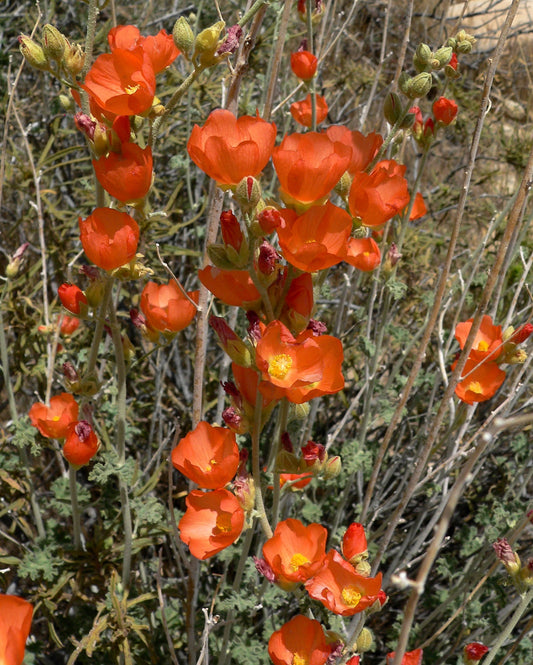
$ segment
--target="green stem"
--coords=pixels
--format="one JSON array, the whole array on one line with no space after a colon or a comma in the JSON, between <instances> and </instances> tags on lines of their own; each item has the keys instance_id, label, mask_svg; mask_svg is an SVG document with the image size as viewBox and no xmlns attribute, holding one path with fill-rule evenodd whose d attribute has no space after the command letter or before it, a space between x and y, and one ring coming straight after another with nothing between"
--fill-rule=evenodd
<instances>
[{"instance_id":1,"label":"green stem","mask_svg":"<svg viewBox=\"0 0 533 665\"><path fill-rule=\"evenodd\" d=\"M117 378L117 413L115 437L115 449L117 454L119 470L125 465L126 403L126 366L120 330L113 301L110 302L108 310L115 353ZM127 485L119 472L119 486L124 532L124 551L123 560L122 583L125 590L129 589L132 552L132 522Z\"/></svg>"},{"instance_id":2,"label":"green stem","mask_svg":"<svg viewBox=\"0 0 533 665\"><path fill-rule=\"evenodd\" d=\"M104 328L105 320L114 280L106 276L106 279L104 293L100 307L99 313L96 319L96 325L91 344L86 370L86 377L89 377L94 371L98 356L98 351Z\"/></svg>"},{"instance_id":3,"label":"green stem","mask_svg":"<svg viewBox=\"0 0 533 665\"><path fill-rule=\"evenodd\" d=\"M306 21L308 45L309 52L314 53L313 27L312 22L312 8L313 0L306 0ZM311 105L312 121L311 128L313 132L316 131L317 126L316 105L316 91L314 81L313 79L310 84Z\"/></svg>"},{"instance_id":4,"label":"green stem","mask_svg":"<svg viewBox=\"0 0 533 665\"><path fill-rule=\"evenodd\" d=\"M238 22L238 26L242 27L252 19L262 7L270 3L266 0L257 0L252 6L243 16Z\"/></svg>"},{"instance_id":5,"label":"green stem","mask_svg":"<svg viewBox=\"0 0 533 665\"><path fill-rule=\"evenodd\" d=\"M403 122L408 113L408 109L407 105L400 115L396 122L391 129L389 133L384 140L382 145L375 157L365 171L370 174L376 164L382 159L386 152L386 151L400 129Z\"/></svg>"},{"instance_id":6,"label":"green stem","mask_svg":"<svg viewBox=\"0 0 533 665\"><path fill-rule=\"evenodd\" d=\"M281 438L287 427L289 408L289 403L287 399L283 399L281 403L278 415L278 430L276 440L277 444L274 453L276 457L281 449ZM280 492L281 492L280 483L280 476L279 472L275 467L273 477L273 493L272 516L272 522L275 528L279 518Z\"/></svg>"},{"instance_id":7,"label":"green stem","mask_svg":"<svg viewBox=\"0 0 533 665\"><path fill-rule=\"evenodd\" d=\"M239 561L232 586L233 592L238 592L240 588L245 566L255 531L253 525L248 530L243 544ZM225 625L222 645L219 658L218 665L225 665L228 653L228 643L234 619L234 610L232 609L228 614Z\"/></svg>"},{"instance_id":8,"label":"green stem","mask_svg":"<svg viewBox=\"0 0 533 665\"><path fill-rule=\"evenodd\" d=\"M252 434L252 469L255 491L255 504L257 515L264 533L267 538L272 538L273 532L268 520L264 504L261 483L260 458L260 437L262 429L262 418L263 398L257 387L256 396L256 400L254 416L254 424ZM258 377L258 386L260 379L259 374Z\"/></svg>"},{"instance_id":9,"label":"green stem","mask_svg":"<svg viewBox=\"0 0 533 665\"><path fill-rule=\"evenodd\" d=\"M206 68L206 66L198 66L187 76L176 90L170 99L166 104L164 113L155 119L152 125L151 132L148 143L149 146L152 146L159 135L163 121L168 118L169 115L173 108L177 105L181 98L190 87L192 84Z\"/></svg>"},{"instance_id":10,"label":"green stem","mask_svg":"<svg viewBox=\"0 0 533 665\"><path fill-rule=\"evenodd\" d=\"M498 651L511 634L520 619L527 609L528 605L533 599L533 586L521 598L521 600L513 615L504 629L500 634L492 646L483 663L483 665L490 665L495 658Z\"/></svg>"},{"instance_id":11,"label":"green stem","mask_svg":"<svg viewBox=\"0 0 533 665\"><path fill-rule=\"evenodd\" d=\"M97 0L89 0L88 16L87 21L87 28L85 44L85 59L84 66L81 73L81 77L84 81L86 75L89 70L92 63L93 50L96 30L96 20L99 13ZM81 95L82 103L82 109L84 113L88 114L90 113L89 104L89 98L86 92L84 90Z\"/></svg>"},{"instance_id":12,"label":"green stem","mask_svg":"<svg viewBox=\"0 0 533 665\"><path fill-rule=\"evenodd\" d=\"M81 515L78 500L76 476L77 469L71 464L69 464L69 483L71 503L72 512L73 532L74 547L76 551L81 550Z\"/></svg>"}]
</instances>

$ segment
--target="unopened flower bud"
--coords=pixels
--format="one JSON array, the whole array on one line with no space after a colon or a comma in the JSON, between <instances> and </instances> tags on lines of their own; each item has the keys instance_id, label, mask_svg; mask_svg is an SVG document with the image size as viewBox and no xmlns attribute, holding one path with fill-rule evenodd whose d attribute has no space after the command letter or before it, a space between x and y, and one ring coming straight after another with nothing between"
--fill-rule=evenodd
<instances>
[{"instance_id":1,"label":"unopened flower bud","mask_svg":"<svg viewBox=\"0 0 533 665\"><path fill-rule=\"evenodd\" d=\"M220 35L225 26L225 21L220 21L216 23L200 32L197 36L194 43L194 50L193 57L199 57L202 65L209 66L216 63L215 53L218 46Z\"/></svg>"},{"instance_id":2,"label":"unopened flower bud","mask_svg":"<svg viewBox=\"0 0 533 665\"><path fill-rule=\"evenodd\" d=\"M431 74L427 72L422 72L412 78L408 86L407 95L410 99L415 99L425 97L429 92L431 88L433 79Z\"/></svg>"},{"instance_id":3,"label":"unopened flower bud","mask_svg":"<svg viewBox=\"0 0 533 665\"><path fill-rule=\"evenodd\" d=\"M253 479L249 474L239 474L233 482L233 489L243 509L246 513L250 513L253 509L255 504L255 487Z\"/></svg>"},{"instance_id":4,"label":"unopened flower bud","mask_svg":"<svg viewBox=\"0 0 533 665\"><path fill-rule=\"evenodd\" d=\"M368 651L372 648L374 641L372 632L367 628L363 627L357 639L357 644L356 651L360 653L364 653Z\"/></svg>"},{"instance_id":5,"label":"unopened flower bud","mask_svg":"<svg viewBox=\"0 0 533 665\"><path fill-rule=\"evenodd\" d=\"M413 58L413 62L415 69L419 72L429 71L430 67L430 63L432 59L433 55L431 50L429 46L425 43L421 43L417 48L415 54Z\"/></svg>"},{"instance_id":6,"label":"unopened flower bud","mask_svg":"<svg viewBox=\"0 0 533 665\"><path fill-rule=\"evenodd\" d=\"M310 408L308 402L305 402L301 404L290 404L290 408L289 413L290 420L304 420L308 417Z\"/></svg>"},{"instance_id":7,"label":"unopened flower bud","mask_svg":"<svg viewBox=\"0 0 533 665\"><path fill-rule=\"evenodd\" d=\"M85 62L85 54L81 45L71 43L65 39L65 47L63 59L63 66L71 75L75 79L81 72Z\"/></svg>"},{"instance_id":8,"label":"unopened flower bud","mask_svg":"<svg viewBox=\"0 0 533 665\"><path fill-rule=\"evenodd\" d=\"M301 472L300 464L300 460L295 454L284 449L283 449L277 454L275 468L278 473L297 474Z\"/></svg>"},{"instance_id":9,"label":"unopened flower bud","mask_svg":"<svg viewBox=\"0 0 533 665\"><path fill-rule=\"evenodd\" d=\"M184 16L177 19L172 32L173 41L176 46L182 53L187 60L194 45L194 34L187 20Z\"/></svg>"},{"instance_id":10,"label":"unopened flower bud","mask_svg":"<svg viewBox=\"0 0 533 665\"><path fill-rule=\"evenodd\" d=\"M365 578L370 577L371 571L371 567L367 560L361 560L353 564L355 569L358 574Z\"/></svg>"},{"instance_id":11,"label":"unopened flower bud","mask_svg":"<svg viewBox=\"0 0 533 665\"><path fill-rule=\"evenodd\" d=\"M402 114L403 109L400 97L397 93L390 93L386 96L383 111L384 116L388 123L394 126Z\"/></svg>"},{"instance_id":12,"label":"unopened flower bud","mask_svg":"<svg viewBox=\"0 0 533 665\"><path fill-rule=\"evenodd\" d=\"M341 550L344 557L346 559L353 565L360 561L368 558L367 545L367 540L363 525L354 521L346 530L343 537L342 546Z\"/></svg>"},{"instance_id":13,"label":"unopened flower bud","mask_svg":"<svg viewBox=\"0 0 533 665\"><path fill-rule=\"evenodd\" d=\"M510 327L504 332L503 337L504 341L508 340L513 343L517 345L522 343L528 339L533 332L533 324L529 323L525 323L516 330L512 327Z\"/></svg>"},{"instance_id":14,"label":"unopened flower bud","mask_svg":"<svg viewBox=\"0 0 533 665\"><path fill-rule=\"evenodd\" d=\"M258 181L253 176L245 176L237 185L234 193L234 197L243 211L249 211L254 210L261 199L262 192Z\"/></svg>"},{"instance_id":15,"label":"unopened flower bud","mask_svg":"<svg viewBox=\"0 0 533 665\"><path fill-rule=\"evenodd\" d=\"M211 262L212 262L214 266L223 270L228 270L242 268L245 266L240 265L236 265L234 260L236 255L234 251L232 256L229 256L228 247L225 245L216 243L207 246L207 253Z\"/></svg>"},{"instance_id":16,"label":"unopened flower bud","mask_svg":"<svg viewBox=\"0 0 533 665\"><path fill-rule=\"evenodd\" d=\"M500 538L492 545L497 557L511 575L516 575L519 571L521 566L518 554L514 552L506 539Z\"/></svg>"},{"instance_id":17,"label":"unopened flower bud","mask_svg":"<svg viewBox=\"0 0 533 665\"><path fill-rule=\"evenodd\" d=\"M328 480L334 478L339 475L342 469L342 464L340 456L334 456L328 460L324 467L323 474L324 479Z\"/></svg>"},{"instance_id":18,"label":"unopened flower bud","mask_svg":"<svg viewBox=\"0 0 533 665\"><path fill-rule=\"evenodd\" d=\"M446 46L438 49L433 55L431 62L432 68L435 70L439 70L446 66L450 61L453 54L453 50L450 46Z\"/></svg>"},{"instance_id":19,"label":"unopened flower bud","mask_svg":"<svg viewBox=\"0 0 533 665\"><path fill-rule=\"evenodd\" d=\"M272 233L275 229L282 225L283 219L281 215L277 209L269 207L267 207L259 213L257 217L257 221L259 225L262 232L268 234Z\"/></svg>"},{"instance_id":20,"label":"unopened flower bud","mask_svg":"<svg viewBox=\"0 0 533 665\"><path fill-rule=\"evenodd\" d=\"M227 324L223 318L214 316L210 316L209 323L217 335L221 346L231 359L239 365L243 367L251 367L252 363L252 359L249 347L245 344Z\"/></svg>"},{"instance_id":21,"label":"unopened flower bud","mask_svg":"<svg viewBox=\"0 0 533 665\"><path fill-rule=\"evenodd\" d=\"M407 95L408 95L408 91L412 80L410 76L406 72L402 72L399 77L398 81L398 85L401 92Z\"/></svg>"},{"instance_id":22,"label":"unopened flower bud","mask_svg":"<svg viewBox=\"0 0 533 665\"><path fill-rule=\"evenodd\" d=\"M6 267L6 277L9 279L16 277L19 271L23 258L24 253L29 245L29 243L23 243L15 252L13 256Z\"/></svg>"},{"instance_id":23,"label":"unopened flower bud","mask_svg":"<svg viewBox=\"0 0 533 665\"><path fill-rule=\"evenodd\" d=\"M527 352L523 349L516 349L514 352L505 356L505 362L509 364L523 364L527 359Z\"/></svg>"},{"instance_id":24,"label":"unopened flower bud","mask_svg":"<svg viewBox=\"0 0 533 665\"><path fill-rule=\"evenodd\" d=\"M49 70L49 64L47 59L41 46L34 41L29 37L25 35L20 35L18 39L19 41L19 49L26 61L33 67L42 70Z\"/></svg>"},{"instance_id":25,"label":"unopened flower bud","mask_svg":"<svg viewBox=\"0 0 533 665\"><path fill-rule=\"evenodd\" d=\"M350 174L346 171L341 177L334 189L335 192L342 198L346 198L348 195L351 188L353 178L352 178Z\"/></svg>"},{"instance_id":26,"label":"unopened flower bud","mask_svg":"<svg viewBox=\"0 0 533 665\"><path fill-rule=\"evenodd\" d=\"M64 36L52 24L47 24L43 26L42 33L42 41L44 54L49 59L54 60L59 62L63 59L66 43Z\"/></svg>"},{"instance_id":27,"label":"unopened flower bud","mask_svg":"<svg viewBox=\"0 0 533 665\"><path fill-rule=\"evenodd\" d=\"M275 271L280 262L280 256L271 244L264 240L259 249L259 254L257 262L258 268L260 273L266 276L272 275Z\"/></svg>"},{"instance_id":28,"label":"unopened flower bud","mask_svg":"<svg viewBox=\"0 0 533 665\"><path fill-rule=\"evenodd\" d=\"M479 642L472 642L464 647L463 654L463 661L464 665L473 665L479 662L484 655L489 651L488 647Z\"/></svg>"}]
</instances>

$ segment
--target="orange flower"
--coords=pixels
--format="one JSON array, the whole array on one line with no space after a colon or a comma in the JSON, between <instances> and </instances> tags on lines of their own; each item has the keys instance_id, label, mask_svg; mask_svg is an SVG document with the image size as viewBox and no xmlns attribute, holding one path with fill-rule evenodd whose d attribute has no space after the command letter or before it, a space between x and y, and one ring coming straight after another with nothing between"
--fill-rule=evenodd
<instances>
[{"instance_id":1,"label":"orange flower","mask_svg":"<svg viewBox=\"0 0 533 665\"><path fill-rule=\"evenodd\" d=\"M347 169L352 175L358 172L365 171L378 152L383 142L383 137L373 132L365 136L360 131L351 131L346 127L339 125L335 125L327 128L326 133L330 140L340 142L350 147L352 151L351 156Z\"/></svg>"},{"instance_id":2,"label":"orange flower","mask_svg":"<svg viewBox=\"0 0 533 665\"><path fill-rule=\"evenodd\" d=\"M110 208L102 207L94 210L92 214L84 220L79 217L80 238L85 254L97 266L105 270L112 270L126 264L134 258L136 253L139 239L139 228L137 222L128 214Z\"/></svg>"},{"instance_id":3,"label":"orange flower","mask_svg":"<svg viewBox=\"0 0 533 665\"><path fill-rule=\"evenodd\" d=\"M61 320L61 324L60 331L61 335L68 336L74 333L78 328L80 324L79 318L75 317L63 316Z\"/></svg>"},{"instance_id":4,"label":"orange flower","mask_svg":"<svg viewBox=\"0 0 533 665\"><path fill-rule=\"evenodd\" d=\"M297 77L304 81L309 81L315 76L317 68L318 60L316 56L310 52L305 50L301 50L290 54L290 63L292 71Z\"/></svg>"},{"instance_id":5,"label":"orange flower","mask_svg":"<svg viewBox=\"0 0 533 665\"><path fill-rule=\"evenodd\" d=\"M411 652L406 652L403 657L401 661L401 665L421 665L422 663L423 650L419 648ZM387 653L387 665L391 665L394 661L395 657L395 652Z\"/></svg>"},{"instance_id":6,"label":"orange flower","mask_svg":"<svg viewBox=\"0 0 533 665\"><path fill-rule=\"evenodd\" d=\"M97 57L81 86L103 111L117 115L139 115L149 110L153 102L155 91L155 75L151 60L143 51L142 47L137 47L132 50L117 48L110 54L104 54Z\"/></svg>"},{"instance_id":7,"label":"orange flower","mask_svg":"<svg viewBox=\"0 0 533 665\"><path fill-rule=\"evenodd\" d=\"M347 529L343 537L342 546L342 553L345 559L354 565L354 561L358 561L363 556L367 554L367 541L363 525L359 523L353 522Z\"/></svg>"},{"instance_id":8,"label":"orange flower","mask_svg":"<svg viewBox=\"0 0 533 665\"><path fill-rule=\"evenodd\" d=\"M107 156L103 156L96 160L92 160L94 171L99 182L110 195L123 203L129 203L137 201L145 197L151 187L153 162L151 148L147 147L142 149L137 145L129 142L122 144L120 153L110 152Z\"/></svg>"},{"instance_id":9,"label":"orange flower","mask_svg":"<svg viewBox=\"0 0 533 665\"><path fill-rule=\"evenodd\" d=\"M458 106L454 101L441 96L440 98L434 101L432 108L435 121L439 122L446 126L452 123L456 116L458 111Z\"/></svg>"},{"instance_id":10,"label":"orange flower","mask_svg":"<svg viewBox=\"0 0 533 665\"><path fill-rule=\"evenodd\" d=\"M319 570L325 557L325 549L327 538L327 530L322 526L315 523L305 526L298 519L287 519L278 523L272 537L267 540L263 546L263 556L275 575L275 580L282 588L291 589L297 583L306 581Z\"/></svg>"},{"instance_id":11,"label":"orange flower","mask_svg":"<svg viewBox=\"0 0 533 665\"><path fill-rule=\"evenodd\" d=\"M239 451L234 434L231 430L220 427L214 427L202 420L195 428L179 441L178 445L172 450L171 457L172 463L181 473L201 487L208 489L217 489L222 488L232 480L236 473L239 463Z\"/></svg>"},{"instance_id":12,"label":"orange flower","mask_svg":"<svg viewBox=\"0 0 533 665\"><path fill-rule=\"evenodd\" d=\"M352 229L352 219L347 212L328 201L325 206L313 206L294 220L295 212L289 209L282 212L286 223L277 229L281 249L285 258L290 264L303 271L312 272L328 268L341 262L346 251L346 245Z\"/></svg>"},{"instance_id":13,"label":"orange flower","mask_svg":"<svg viewBox=\"0 0 533 665\"><path fill-rule=\"evenodd\" d=\"M305 99L291 104L290 108L290 112L294 120L301 125L308 128L312 127L312 101L311 96L309 93ZM326 118L329 110L326 100L323 96L316 94L316 123L319 124L323 122Z\"/></svg>"},{"instance_id":14,"label":"orange flower","mask_svg":"<svg viewBox=\"0 0 533 665\"><path fill-rule=\"evenodd\" d=\"M327 643L323 629L319 622L302 615L298 615L284 624L280 630L274 632L270 638L268 646L269 655L275 665L324 665L330 656L332 649Z\"/></svg>"},{"instance_id":15,"label":"orange flower","mask_svg":"<svg viewBox=\"0 0 533 665\"><path fill-rule=\"evenodd\" d=\"M495 361L481 362L477 359L473 358L469 356L461 375L465 377L455 388L455 394L463 401L471 405L475 402L483 402L492 398L501 386L506 376L505 371L501 370ZM452 365L452 371L455 369L456 361Z\"/></svg>"},{"instance_id":16,"label":"orange flower","mask_svg":"<svg viewBox=\"0 0 533 665\"><path fill-rule=\"evenodd\" d=\"M237 118L228 110L219 109L212 112L203 126L195 125L188 142L187 149L190 157L194 163L210 177L223 185L235 185L248 176L257 177L269 160L274 146L276 134L276 126L258 117L244 116Z\"/></svg>"},{"instance_id":17,"label":"orange flower","mask_svg":"<svg viewBox=\"0 0 533 665\"><path fill-rule=\"evenodd\" d=\"M88 302L85 293L78 287L70 283L62 283L58 289L58 296L64 308L72 314L80 316L86 316L88 309Z\"/></svg>"},{"instance_id":18,"label":"orange flower","mask_svg":"<svg viewBox=\"0 0 533 665\"><path fill-rule=\"evenodd\" d=\"M314 132L309 132L304 134L292 134L285 136L279 147L274 148L272 157L281 187L282 198L287 202L294 202L304 204L311 204L327 196L337 183L349 164L351 152L351 148L337 141L331 141L327 135Z\"/></svg>"},{"instance_id":19,"label":"orange flower","mask_svg":"<svg viewBox=\"0 0 533 665\"><path fill-rule=\"evenodd\" d=\"M151 281L146 284L141 295L140 306L149 327L164 333L175 333L184 329L191 323L196 314L196 307L188 300L175 282L171 280L166 284L159 285ZM194 302L198 303L199 291L192 291L187 294Z\"/></svg>"},{"instance_id":20,"label":"orange flower","mask_svg":"<svg viewBox=\"0 0 533 665\"><path fill-rule=\"evenodd\" d=\"M77 421L79 408L77 403L73 396L69 393L62 393L55 396L50 399L50 407L40 402L33 404L29 412L29 417L32 425L37 428L44 437L62 439L66 436L68 427L72 422Z\"/></svg>"},{"instance_id":21,"label":"orange flower","mask_svg":"<svg viewBox=\"0 0 533 665\"><path fill-rule=\"evenodd\" d=\"M418 219L424 216L427 212L427 207L425 203L424 199L421 193L417 192L413 206L410 214L409 221L413 221Z\"/></svg>"},{"instance_id":22,"label":"orange flower","mask_svg":"<svg viewBox=\"0 0 533 665\"><path fill-rule=\"evenodd\" d=\"M236 541L242 532L244 521L244 512L238 500L232 493L225 489L219 489L207 493L199 490L194 490L190 492L186 499L187 510L179 523L180 537L183 542L188 545L192 555L199 559L204 560L218 553Z\"/></svg>"},{"instance_id":23,"label":"orange flower","mask_svg":"<svg viewBox=\"0 0 533 665\"><path fill-rule=\"evenodd\" d=\"M72 423L67 427L66 440L63 449L63 454L69 463L75 467L80 467L88 463L98 451L100 444L98 439L90 424L84 420Z\"/></svg>"},{"instance_id":24,"label":"orange flower","mask_svg":"<svg viewBox=\"0 0 533 665\"><path fill-rule=\"evenodd\" d=\"M113 27L108 34L108 42L112 51L116 49L134 50L138 46L142 47L143 53L147 55L156 74L160 72L170 65L180 53L174 43L172 36L168 34L165 30L161 30L157 35L153 36L142 37L137 27L130 25Z\"/></svg>"},{"instance_id":25,"label":"orange flower","mask_svg":"<svg viewBox=\"0 0 533 665\"><path fill-rule=\"evenodd\" d=\"M311 274L307 273L303 273L292 280L285 297L282 318L287 319L291 330L300 331L306 328L314 308L313 286Z\"/></svg>"},{"instance_id":26,"label":"orange flower","mask_svg":"<svg viewBox=\"0 0 533 665\"><path fill-rule=\"evenodd\" d=\"M497 359L501 353L503 343L502 330L501 326L494 326L491 316L483 315L479 329L474 339L473 345L469 355L469 359L480 361L489 359L493 361ZM469 319L468 321L459 323L456 327L455 332L455 336L462 350L472 326L473 319Z\"/></svg>"},{"instance_id":27,"label":"orange flower","mask_svg":"<svg viewBox=\"0 0 533 665\"><path fill-rule=\"evenodd\" d=\"M33 610L32 605L24 599L12 595L0 594L0 665L22 665L24 656L26 641L30 632Z\"/></svg>"},{"instance_id":28,"label":"orange flower","mask_svg":"<svg viewBox=\"0 0 533 665\"><path fill-rule=\"evenodd\" d=\"M343 257L343 260L361 271L373 271L380 263L381 259L381 255L379 247L375 241L370 237L365 238L350 238L347 244L346 253Z\"/></svg>"},{"instance_id":29,"label":"orange flower","mask_svg":"<svg viewBox=\"0 0 533 665\"><path fill-rule=\"evenodd\" d=\"M343 559L339 553L334 550L330 550L327 555L323 566L319 572L305 583L306 589L311 597L321 602L331 612L344 616L351 616L366 609L373 604L381 588L381 572L374 578L360 576L355 570L352 565Z\"/></svg>"},{"instance_id":30,"label":"orange flower","mask_svg":"<svg viewBox=\"0 0 533 665\"><path fill-rule=\"evenodd\" d=\"M211 293L228 305L233 306L245 307L247 309L253 309L252 305L262 299L250 276L249 271L239 270L223 270L213 266L207 266L206 268L199 270L198 275L201 282Z\"/></svg>"},{"instance_id":31,"label":"orange flower","mask_svg":"<svg viewBox=\"0 0 533 665\"><path fill-rule=\"evenodd\" d=\"M279 477L279 484L281 488L288 484L288 488L292 491L303 489L308 485L309 485L313 477L311 473L291 474L293 473L281 473Z\"/></svg>"},{"instance_id":32,"label":"orange flower","mask_svg":"<svg viewBox=\"0 0 533 665\"><path fill-rule=\"evenodd\" d=\"M319 346L314 339L305 339L301 343L297 341L286 327L279 321L273 321L266 328L261 338L256 344L256 364L265 381L281 389L278 393L283 397L287 389L310 384L320 380L323 375L322 353Z\"/></svg>"},{"instance_id":33,"label":"orange flower","mask_svg":"<svg viewBox=\"0 0 533 665\"><path fill-rule=\"evenodd\" d=\"M350 191L348 200L351 213L356 217L361 218L362 224L371 227L381 226L404 208L409 201L409 195L407 187L407 182L404 177L406 167L400 165L393 160L378 162L370 174L361 172L355 174Z\"/></svg>"},{"instance_id":34,"label":"orange flower","mask_svg":"<svg viewBox=\"0 0 533 665\"><path fill-rule=\"evenodd\" d=\"M302 343L309 339L315 342L320 350L322 361L322 374L320 379L315 382L302 386L293 387L285 391L285 395L290 402L300 404L322 395L336 393L344 388L344 378L342 372L343 350L341 341L335 337L327 335L314 336L312 330L304 330L296 339L296 343ZM272 386L265 382L260 385L261 393L267 397L272 397Z\"/></svg>"}]
</instances>

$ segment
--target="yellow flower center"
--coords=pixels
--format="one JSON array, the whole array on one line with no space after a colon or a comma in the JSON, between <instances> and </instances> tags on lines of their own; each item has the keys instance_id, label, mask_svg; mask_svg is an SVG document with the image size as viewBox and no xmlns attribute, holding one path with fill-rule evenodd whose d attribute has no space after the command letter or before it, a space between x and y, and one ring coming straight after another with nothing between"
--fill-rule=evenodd
<instances>
[{"instance_id":1,"label":"yellow flower center","mask_svg":"<svg viewBox=\"0 0 533 665\"><path fill-rule=\"evenodd\" d=\"M231 513L223 513L217 516L216 524L216 528L221 532L226 533L232 531L231 518Z\"/></svg>"},{"instance_id":2,"label":"yellow flower center","mask_svg":"<svg viewBox=\"0 0 533 665\"><path fill-rule=\"evenodd\" d=\"M293 657L292 664L293 665L308 665L308 661L309 662L307 657L298 653L295 653Z\"/></svg>"},{"instance_id":3,"label":"yellow flower center","mask_svg":"<svg viewBox=\"0 0 533 665\"><path fill-rule=\"evenodd\" d=\"M489 344L487 341L483 340L478 343L477 350L482 352L486 352L489 348Z\"/></svg>"},{"instance_id":4,"label":"yellow flower center","mask_svg":"<svg viewBox=\"0 0 533 665\"><path fill-rule=\"evenodd\" d=\"M217 462L215 459L211 459L207 464L205 468L205 471L210 472L217 463Z\"/></svg>"},{"instance_id":5,"label":"yellow flower center","mask_svg":"<svg viewBox=\"0 0 533 665\"><path fill-rule=\"evenodd\" d=\"M56 415L52 417L52 421L55 422L56 422L60 420L60 416L58 415Z\"/></svg>"},{"instance_id":6,"label":"yellow flower center","mask_svg":"<svg viewBox=\"0 0 533 665\"><path fill-rule=\"evenodd\" d=\"M126 86L124 89L127 94L131 95L135 93L140 87L140 85L138 84L136 85Z\"/></svg>"},{"instance_id":7,"label":"yellow flower center","mask_svg":"<svg viewBox=\"0 0 533 665\"><path fill-rule=\"evenodd\" d=\"M292 358L287 354L278 354L270 359L268 367L268 371L269 375L277 379L284 379L288 373L292 366L293 362Z\"/></svg>"},{"instance_id":8,"label":"yellow flower center","mask_svg":"<svg viewBox=\"0 0 533 665\"><path fill-rule=\"evenodd\" d=\"M300 553L295 553L292 557L290 563L290 567L293 572L296 572L299 568L299 567L309 563L309 559L304 555Z\"/></svg>"},{"instance_id":9,"label":"yellow flower center","mask_svg":"<svg viewBox=\"0 0 533 665\"><path fill-rule=\"evenodd\" d=\"M483 394L483 389L479 381L471 381L468 386L468 390L477 394Z\"/></svg>"},{"instance_id":10,"label":"yellow flower center","mask_svg":"<svg viewBox=\"0 0 533 665\"><path fill-rule=\"evenodd\" d=\"M359 603L362 596L361 595L354 586L347 586L349 587L344 587L341 593L341 596L346 605L352 607L356 607Z\"/></svg>"}]
</instances>

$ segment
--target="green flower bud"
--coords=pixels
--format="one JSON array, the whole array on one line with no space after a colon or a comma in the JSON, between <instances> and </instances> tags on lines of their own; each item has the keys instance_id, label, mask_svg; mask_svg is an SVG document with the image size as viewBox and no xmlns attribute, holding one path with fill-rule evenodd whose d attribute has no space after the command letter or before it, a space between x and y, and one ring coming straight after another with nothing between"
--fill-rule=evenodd
<instances>
[{"instance_id":1,"label":"green flower bud","mask_svg":"<svg viewBox=\"0 0 533 665\"><path fill-rule=\"evenodd\" d=\"M194 45L194 34L186 18L182 16L175 23L172 34L175 45L187 59Z\"/></svg>"},{"instance_id":2,"label":"green flower bud","mask_svg":"<svg viewBox=\"0 0 533 665\"><path fill-rule=\"evenodd\" d=\"M220 21L205 29L198 34L194 43L194 53L193 57L199 56L201 64L209 66L217 61L215 54L221 33L225 26L225 21Z\"/></svg>"},{"instance_id":3,"label":"green flower bud","mask_svg":"<svg viewBox=\"0 0 533 665\"><path fill-rule=\"evenodd\" d=\"M431 88L433 79L430 73L426 72L422 72L416 76L410 81L409 88L407 94L410 99L415 99L419 98L424 97L428 94Z\"/></svg>"},{"instance_id":4,"label":"green flower bud","mask_svg":"<svg viewBox=\"0 0 533 665\"><path fill-rule=\"evenodd\" d=\"M434 70L439 70L446 66L450 61L453 54L453 49L449 46L438 49L434 54L433 58L431 63Z\"/></svg>"},{"instance_id":5,"label":"green flower bud","mask_svg":"<svg viewBox=\"0 0 533 665\"><path fill-rule=\"evenodd\" d=\"M26 61L33 67L42 70L49 70L49 64L43 50L40 45L39 45L29 37L25 35L20 35L18 39L19 41L19 49Z\"/></svg>"},{"instance_id":6,"label":"green flower bud","mask_svg":"<svg viewBox=\"0 0 533 665\"><path fill-rule=\"evenodd\" d=\"M413 58L413 63L418 73L419 72L429 71L431 68L431 63L433 56L432 52L430 48L427 44L421 43L418 47Z\"/></svg>"},{"instance_id":7,"label":"green flower bud","mask_svg":"<svg viewBox=\"0 0 533 665\"><path fill-rule=\"evenodd\" d=\"M390 125L395 125L401 115L403 111L402 101L397 93L389 93L385 100L383 111L384 116L387 121Z\"/></svg>"},{"instance_id":8,"label":"green flower bud","mask_svg":"<svg viewBox=\"0 0 533 665\"><path fill-rule=\"evenodd\" d=\"M357 646L356 650L360 653L364 653L370 650L374 642L373 635L371 631L368 628L364 627L361 631L357 639Z\"/></svg>"},{"instance_id":9,"label":"green flower bud","mask_svg":"<svg viewBox=\"0 0 533 665\"><path fill-rule=\"evenodd\" d=\"M63 59L66 43L65 37L51 24L46 24L42 30L42 38L43 50L47 58L59 62Z\"/></svg>"},{"instance_id":10,"label":"green flower bud","mask_svg":"<svg viewBox=\"0 0 533 665\"><path fill-rule=\"evenodd\" d=\"M400 75L398 82L399 89L400 89L402 93L408 95L408 92L410 84L412 79L411 78L406 72L402 72Z\"/></svg>"}]
</instances>

